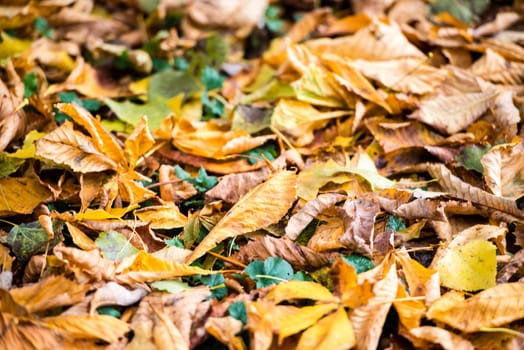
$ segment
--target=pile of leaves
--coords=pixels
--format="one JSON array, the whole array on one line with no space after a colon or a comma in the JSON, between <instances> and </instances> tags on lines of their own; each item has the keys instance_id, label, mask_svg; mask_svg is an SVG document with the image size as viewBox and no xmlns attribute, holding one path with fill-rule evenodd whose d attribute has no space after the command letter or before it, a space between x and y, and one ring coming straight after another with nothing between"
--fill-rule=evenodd
<instances>
[{"instance_id":1,"label":"pile of leaves","mask_svg":"<svg viewBox=\"0 0 524 350\"><path fill-rule=\"evenodd\" d=\"M16 0L0 6L0 349L74 349L78 348L177 349L372 349L379 348L520 349L524 343L524 270L524 148L521 124L524 101L523 2L517 1L489 7L489 1L309 1L170 1Z\"/></svg>"}]
</instances>

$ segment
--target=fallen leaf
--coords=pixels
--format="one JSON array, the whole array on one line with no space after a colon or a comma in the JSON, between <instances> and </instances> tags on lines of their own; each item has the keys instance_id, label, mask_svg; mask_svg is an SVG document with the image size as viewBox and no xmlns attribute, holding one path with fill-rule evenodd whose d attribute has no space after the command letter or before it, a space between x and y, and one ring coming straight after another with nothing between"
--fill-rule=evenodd
<instances>
[{"instance_id":1,"label":"fallen leaf","mask_svg":"<svg viewBox=\"0 0 524 350\"><path fill-rule=\"evenodd\" d=\"M446 294L432 304L427 313L427 317L447 324L466 333L481 331L483 328L498 327L524 317L524 309L521 296L524 290L524 286L520 283L504 283L485 290L474 296L466 300L462 293L453 291Z\"/></svg>"},{"instance_id":2,"label":"fallen leaf","mask_svg":"<svg viewBox=\"0 0 524 350\"><path fill-rule=\"evenodd\" d=\"M428 326L423 326L421 327L410 329L410 333L419 338L432 343L437 344L441 346L446 350L473 350L474 346L467 340L451 332L441 328ZM423 344L418 345L423 347Z\"/></svg>"},{"instance_id":3,"label":"fallen leaf","mask_svg":"<svg viewBox=\"0 0 524 350\"><path fill-rule=\"evenodd\" d=\"M296 176L294 172L290 171L282 171L276 173L263 183L254 188L232 207L222 220L218 222L199 245L195 249L192 254L185 262L189 264L203 255L217 244L227 238L231 238L259 229L276 222L285 214L297 197L295 193Z\"/></svg>"}]
</instances>

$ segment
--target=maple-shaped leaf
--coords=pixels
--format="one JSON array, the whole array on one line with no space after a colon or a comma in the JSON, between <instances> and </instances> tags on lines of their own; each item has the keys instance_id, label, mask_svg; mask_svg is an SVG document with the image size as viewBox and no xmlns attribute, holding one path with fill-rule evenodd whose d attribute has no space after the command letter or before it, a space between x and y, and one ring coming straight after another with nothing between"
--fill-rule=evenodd
<instances>
[{"instance_id":1,"label":"maple-shaped leaf","mask_svg":"<svg viewBox=\"0 0 524 350\"><path fill-rule=\"evenodd\" d=\"M278 221L289 209L296 198L295 190L296 176L294 172L290 171L281 171L276 173L265 182L259 185L246 194L243 198L232 207L229 211L213 228L195 249L192 254L187 260L187 263L191 263L203 255L217 244L227 238L232 238L265 227Z\"/></svg>"}]
</instances>

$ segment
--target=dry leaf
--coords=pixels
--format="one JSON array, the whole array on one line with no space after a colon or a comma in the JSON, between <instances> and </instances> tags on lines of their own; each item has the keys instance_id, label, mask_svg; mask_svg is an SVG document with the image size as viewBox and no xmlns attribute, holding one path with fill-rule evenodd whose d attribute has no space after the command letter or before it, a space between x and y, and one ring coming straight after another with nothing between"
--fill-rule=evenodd
<instances>
[{"instance_id":1,"label":"dry leaf","mask_svg":"<svg viewBox=\"0 0 524 350\"><path fill-rule=\"evenodd\" d=\"M440 345L443 349L448 350L473 350L474 346L467 340L451 332L441 328L428 326L423 326L421 327L410 329L410 333L416 337L432 343ZM417 346L424 346L421 344Z\"/></svg>"},{"instance_id":2,"label":"dry leaf","mask_svg":"<svg viewBox=\"0 0 524 350\"><path fill-rule=\"evenodd\" d=\"M340 242L357 253L372 256L373 254L374 229L375 219L380 209L378 205L374 202L369 200L348 200L345 203L341 211L344 223L344 234L339 238Z\"/></svg>"},{"instance_id":3,"label":"dry leaf","mask_svg":"<svg viewBox=\"0 0 524 350\"><path fill-rule=\"evenodd\" d=\"M524 306L522 296L524 292L524 285L520 283L504 283L486 290L466 300L461 292L449 292L433 303L427 313L427 317L447 324L455 328L468 333L480 331L484 328L495 327L501 326L524 317Z\"/></svg>"},{"instance_id":4,"label":"dry leaf","mask_svg":"<svg viewBox=\"0 0 524 350\"><path fill-rule=\"evenodd\" d=\"M263 183L254 188L232 207L195 249L190 257L185 261L189 264L203 255L217 244L227 238L232 238L245 233L251 232L277 222L288 210L296 199L296 176L294 172L290 171L281 171L276 173Z\"/></svg>"}]
</instances>

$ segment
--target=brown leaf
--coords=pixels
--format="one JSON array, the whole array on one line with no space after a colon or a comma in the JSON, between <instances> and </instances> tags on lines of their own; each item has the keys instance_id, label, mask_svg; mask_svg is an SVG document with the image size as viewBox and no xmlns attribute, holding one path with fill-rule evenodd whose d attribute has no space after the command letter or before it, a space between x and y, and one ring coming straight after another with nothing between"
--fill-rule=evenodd
<instances>
[{"instance_id":1,"label":"brown leaf","mask_svg":"<svg viewBox=\"0 0 524 350\"><path fill-rule=\"evenodd\" d=\"M432 343L440 345L443 349L448 350L473 350L474 346L467 340L451 332L444 329L438 327L426 326L410 329L410 333L419 338ZM418 346L424 346L424 344L418 344Z\"/></svg>"},{"instance_id":2,"label":"brown leaf","mask_svg":"<svg viewBox=\"0 0 524 350\"><path fill-rule=\"evenodd\" d=\"M438 179L439 183L448 193L456 198L472 202L473 203L496 209L517 217L522 217L522 213L513 200L499 197L486 192L463 181L459 178L451 173L451 171L441 164L429 164L428 169L429 173L434 177Z\"/></svg>"},{"instance_id":3,"label":"brown leaf","mask_svg":"<svg viewBox=\"0 0 524 350\"><path fill-rule=\"evenodd\" d=\"M60 260L67 263L67 267L79 277L83 277L87 276L96 280L111 280L114 278L116 266L114 262L110 260L102 258L99 250L84 251L79 249L62 246L58 245L53 249L54 255Z\"/></svg>"},{"instance_id":4,"label":"brown leaf","mask_svg":"<svg viewBox=\"0 0 524 350\"><path fill-rule=\"evenodd\" d=\"M368 256L373 256L374 227L375 219L381 208L374 202L369 200L347 200L345 203L341 211L344 223L344 233L340 238L340 242L354 251L360 254L364 254Z\"/></svg>"},{"instance_id":5,"label":"brown leaf","mask_svg":"<svg viewBox=\"0 0 524 350\"><path fill-rule=\"evenodd\" d=\"M397 293L398 280L397 276L395 263L389 264L386 259L383 264L374 269L383 269L381 279L373 285L373 292L374 296L370 298L366 304L355 308L350 315L350 319L352 323L355 335L356 343L356 349L373 349L377 348L384 322Z\"/></svg>"},{"instance_id":6,"label":"brown leaf","mask_svg":"<svg viewBox=\"0 0 524 350\"><path fill-rule=\"evenodd\" d=\"M178 207L171 203L161 206L151 206L137 210L134 213L141 221L150 223L150 227L154 229L170 229L184 226L187 222L188 218L181 213Z\"/></svg>"},{"instance_id":7,"label":"brown leaf","mask_svg":"<svg viewBox=\"0 0 524 350\"><path fill-rule=\"evenodd\" d=\"M524 185L522 172L524 167L524 144L519 143L517 144L503 144L495 146L484 155L481 160L486 183L493 194L509 198L515 200L521 197L524 193Z\"/></svg>"},{"instance_id":8,"label":"brown leaf","mask_svg":"<svg viewBox=\"0 0 524 350\"><path fill-rule=\"evenodd\" d=\"M408 117L419 120L446 134L453 134L466 128L483 114L493 102L498 93L495 91L486 91L484 92L465 93L458 95L454 95L448 96L440 95L434 98L422 101L419 105L419 109Z\"/></svg>"},{"instance_id":9,"label":"brown leaf","mask_svg":"<svg viewBox=\"0 0 524 350\"><path fill-rule=\"evenodd\" d=\"M203 255L217 244L227 238L232 238L265 227L278 221L288 210L296 199L296 176L294 172L290 171L280 171L272 176L265 182L259 185L253 189L231 208L195 249L190 257L185 261L189 264Z\"/></svg>"},{"instance_id":10,"label":"brown leaf","mask_svg":"<svg viewBox=\"0 0 524 350\"><path fill-rule=\"evenodd\" d=\"M224 317L209 317L206 321L205 327L207 331L223 344L227 346L229 350L243 350L247 348L243 341L237 334L241 332L242 328L242 322L230 316Z\"/></svg>"},{"instance_id":11,"label":"brown leaf","mask_svg":"<svg viewBox=\"0 0 524 350\"><path fill-rule=\"evenodd\" d=\"M337 256L337 253L325 254L318 253L306 247L297 244L290 240L281 238L281 239L269 236L263 236L241 247L237 257L238 260L246 264L255 260L264 260L269 257L279 257L284 259L292 265L295 270L314 270L320 268L329 264L331 259Z\"/></svg>"},{"instance_id":12,"label":"brown leaf","mask_svg":"<svg viewBox=\"0 0 524 350\"><path fill-rule=\"evenodd\" d=\"M205 194L206 201L210 202L214 200L221 200L227 203L233 204L237 202L253 188L261 183L267 178L269 171L266 167L255 171L226 175L220 178L219 183Z\"/></svg>"},{"instance_id":13,"label":"brown leaf","mask_svg":"<svg viewBox=\"0 0 524 350\"><path fill-rule=\"evenodd\" d=\"M21 320L17 317L8 313L2 312L0 315L0 326L2 330L2 337L0 337L0 347L4 349L59 349L65 335L64 333L58 330L49 329L37 324L34 324L25 320Z\"/></svg>"},{"instance_id":14,"label":"brown leaf","mask_svg":"<svg viewBox=\"0 0 524 350\"><path fill-rule=\"evenodd\" d=\"M20 104L22 103L24 90L22 82L15 70L13 65L10 60L7 65L7 71L10 85L11 84L15 86L14 91L10 91L4 81L0 79L0 151L3 151L9 144L12 140L18 136L19 132L25 128L25 113L19 109Z\"/></svg>"},{"instance_id":15,"label":"brown leaf","mask_svg":"<svg viewBox=\"0 0 524 350\"><path fill-rule=\"evenodd\" d=\"M427 313L427 317L447 324L455 328L468 333L479 331L487 327L498 327L524 317L524 303L522 297L524 290L524 285L521 283L504 283L486 290L466 300L461 292L449 292L433 303Z\"/></svg>"},{"instance_id":16,"label":"brown leaf","mask_svg":"<svg viewBox=\"0 0 524 350\"><path fill-rule=\"evenodd\" d=\"M137 302L149 293L145 289L141 288L130 290L114 282L111 281L100 288L96 290L92 297L90 304L90 314L92 315L96 313L96 309L101 306L112 305L128 306Z\"/></svg>"},{"instance_id":17,"label":"brown leaf","mask_svg":"<svg viewBox=\"0 0 524 350\"><path fill-rule=\"evenodd\" d=\"M326 209L335 205L336 203L346 199L346 196L334 193L330 193L319 195L317 198L307 202L299 211L290 218L286 227L286 233L285 237L292 240L296 240L299 235L316 216Z\"/></svg>"}]
</instances>

